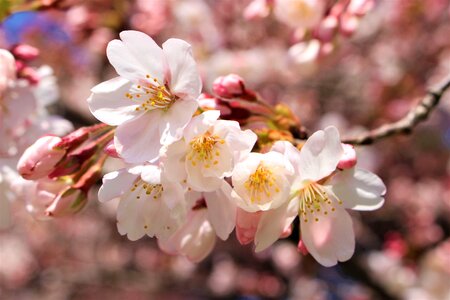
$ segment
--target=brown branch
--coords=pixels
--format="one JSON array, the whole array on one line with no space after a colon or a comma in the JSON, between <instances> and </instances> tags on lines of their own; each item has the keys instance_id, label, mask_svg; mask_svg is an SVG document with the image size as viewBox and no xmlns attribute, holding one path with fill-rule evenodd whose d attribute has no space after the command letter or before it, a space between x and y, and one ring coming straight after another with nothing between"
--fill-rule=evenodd
<instances>
[{"instance_id":1,"label":"brown branch","mask_svg":"<svg viewBox=\"0 0 450 300\"><path fill-rule=\"evenodd\" d=\"M439 84L429 90L419 103L408 112L408 114L401 119L395 122L383 125L375 129L369 131L354 138L345 139L341 142L356 145L367 145L397 134L410 134L418 124L426 120L430 114L438 104L446 90L450 88L450 76L449 76Z\"/></svg>"}]
</instances>

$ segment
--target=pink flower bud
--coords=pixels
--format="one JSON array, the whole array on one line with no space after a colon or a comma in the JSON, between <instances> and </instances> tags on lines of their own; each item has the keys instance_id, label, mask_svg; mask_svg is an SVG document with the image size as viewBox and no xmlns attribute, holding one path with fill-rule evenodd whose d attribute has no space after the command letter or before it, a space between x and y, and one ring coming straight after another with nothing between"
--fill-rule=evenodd
<instances>
[{"instance_id":1,"label":"pink flower bud","mask_svg":"<svg viewBox=\"0 0 450 300\"><path fill-rule=\"evenodd\" d=\"M347 8L347 12L348 12L357 16L362 17L366 14L371 10L372 10L375 4L375 0L351 0Z\"/></svg>"},{"instance_id":2,"label":"pink flower bud","mask_svg":"<svg viewBox=\"0 0 450 300\"><path fill-rule=\"evenodd\" d=\"M54 147L61 142L61 138L56 136L44 136L39 139L33 144L27 148L19 160L17 167L18 171L23 178L30 180L35 180L46 176L51 173L56 165L65 155L67 151Z\"/></svg>"},{"instance_id":3,"label":"pink flower bud","mask_svg":"<svg viewBox=\"0 0 450 300\"><path fill-rule=\"evenodd\" d=\"M245 245L251 243L254 239L259 222L261 216L261 212L250 213L238 208L236 218L236 234L237 238L241 245Z\"/></svg>"},{"instance_id":4,"label":"pink flower bud","mask_svg":"<svg viewBox=\"0 0 450 300\"><path fill-rule=\"evenodd\" d=\"M323 42L330 42L333 38L338 26L338 19L334 16L330 15L323 19L317 28L315 32L315 34L316 38Z\"/></svg>"},{"instance_id":5,"label":"pink flower bud","mask_svg":"<svg viewBox=\"0 0 450 300\"><path fill-rule=\"evenodd\" d=\"M213 84L213 89L214 93L220 97L227 98L231 98L238 97L245 94L245 89L244 80L239 76L235 74L228 74L230 75L218 77Z\"/></svg>"},{"instance_id":6,"label":"pink flower bud","mask_svg":"<svg viewBox=\"0 0 450 300\"><path fill-rule=\"evenodd\" d=\"M350 36L355 32L358 27L359 23L359 19L357 16L350 14L346 13L341 16L340 28L339 29L341 33L342 34L346 36Z\"/></svg>"},{"instance_id":7,"label":"pink flower bud","mask_svg":"<svg viewBox=\"0 0 450 300\"><path fill-rule=\"evenodd\" d=\"M45 211L46 215L50 217L59 217L68 215L73 214L77 212L82 209L87 202L87 197L86 193L79 189L76 189L69 187L68 188L60 192L56 197L49 207Z\"/></svg>"},{"instance_id":8,"label":"pink flower bud","mask_svg":"<svg viewBox=\"0 0 450 300\"><path fill-rule=\"evenodd\" d=\"M120 157L119 154L118 154L114 144L114 142L113 140L108 143L108 145L104 148L104 152L111 157L115 158L119 158Z\"/></svg>"},{"instance_id":9,"label":"pink flower bud","mask_svg":"<svg viewBox=\"0 0 450 300\"><path fill-rule=\"evenodd\" d=\"M299 252L306 256L309 253L306 247L301 239L300 239L298 243L298 244L297 248Z\"/></svg>"},{"instance_id":10,"label":"pink flower bud","mask_svg":"<svg viewBox=\"0 0 450 300\"><path fill-rule=\"evenodd\" d=\"M35 59L39 54L39 50L36 48L29 45L23 44L14 47L12 50L13 55L18 59L28 61Z\"/></svg>"},{"instance_id":11,"label":"pink flower bud","mask_svg":"<svg viewBox=\"0 0 450 300\"><path fill-rule=\"evenodd\" d=\"M245 8L244 13L244 18L248 20L253 20L267 17L269 15L270 11L270 6L267 0L254 0Z\"/></svg>"},{"instance_id":12,"label":"pink flower bud","mask_svg":"<svg viewBox=\"0 0 450 300\"><path fill-rule=\"evenodd\" d=\"M355 166L357 162L356 152L353 145L346 144L342 144L344 151L344 152L337 166L338 169L349 169Z\"/></svg>"}]
</instances>

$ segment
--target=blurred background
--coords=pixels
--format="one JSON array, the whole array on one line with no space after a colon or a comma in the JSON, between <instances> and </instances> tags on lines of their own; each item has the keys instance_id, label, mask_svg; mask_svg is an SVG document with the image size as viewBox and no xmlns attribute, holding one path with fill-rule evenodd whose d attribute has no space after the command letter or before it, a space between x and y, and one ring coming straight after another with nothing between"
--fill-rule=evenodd
<instances>
[{"instance_id":1,"label":"blurred background","mask_svg":"<svg viewBox=\"0 0 450 300\"><path fill-rule=\"evenodd\" d=\"M13 227L0 232L0 299L328 299L450 299L450 93L446 94L429 120L417 127L412 135L391 137L370 146L357 147L359 166L375 172L385 181L388 191L384 207L374 212L352 213L357 243L355 254L351 260L331 268L322 267L310 256L297 251L297 233L266 250L255 256L251 246L240 246L233 234L227 242L218 241L212 254L200 263L194 264L182 257L169 256L159 250L154 240L146 238L132 243L116 231L115 203L99 204L93 191L88 205L77 215L45 222L35 220L26 212L21 201L14 202ZM52 66L59 86L60 99L50 110L72 121L77 127L96 123L85 102L93 86L116 75L105 56L105 46L124 29L145 31L160 44L170 37L182 38L192 44L204 83L203 92L210 92L216 76L234 73L244 78L247 86L261 94L269 103L287 103L307 128L313 130L335 125L344 137L354 136L365 130L400 119L425 93L428 88L450 73L450 3L446 0L379 0L358 19L351 32L342 30L333 37L332 43L321 41L321 51L315 51L310 39L272 13L256 13L248 7L256 1L275 6L274 1L226 0L99 0L73 1L42 0L14 2L2 8L3 21L0 30L0 46L7 49L18 43L25 43L40 49L40 55L32 64ZM309 43L295 52L292 46L309 39Z\"/></svg>"}]
</instances>

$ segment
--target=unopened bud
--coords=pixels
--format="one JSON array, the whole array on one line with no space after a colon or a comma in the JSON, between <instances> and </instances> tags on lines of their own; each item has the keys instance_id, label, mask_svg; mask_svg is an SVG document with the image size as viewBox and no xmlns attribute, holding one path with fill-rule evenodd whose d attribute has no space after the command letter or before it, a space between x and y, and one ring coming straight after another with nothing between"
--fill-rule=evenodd
<instances>
[{"instance_id":1,"label":"unopened bud","mask_svg":"<svg viewBox=\"0 0 450 300\"><path fill-rule=\"evenodd\" d=\"M299 252L303 254L304 256L308 255L309 252L308 251L302 240L300 239L298 243L298 244L297 248Z\"/></svg>"},{"instance_id":2,"label":"unopened bud","mask_svg":"<svg viewBox=\"0 0 450 300\"><path fill-rule=\"evenodd\" d=\"M220 97L226 98L226 99L238 97L245 94L245 89L244 80L239 76L235 74L230 74L228 75L219 77L214 81L213 85L213 89L214 93Z\"/></svg>"},{"instance_id":3,"label":"unopened bud","mask_svg":"<svg viewBox=\"0 0 450 300\"><path fill-rule=\"evenodd\" d=\"M324 42L330 42L333 38L338 26L338 20L336 16L330 15L321 21L319 25L315 31L315 37L321 41Z\"/></svg>"},{"instance_id":4,"label":"unopened bud","mask_svg":"<svg viewBox=\"0 0 450 300\"><path fill-rule=\"evenodd\" d=\"M87 202L87 197L86 193L79 189L76 189L69 187L57 195L55 199L52 203L46 210L46 215L50 217L59 217L68 215L76 213L82 209Z\"/></svg>"},{"instance_id":5,"label":"unopened bud","mask_svg":"<svg viewBox=\"0 0 450 300\"><path fill-rule=\"evenodd\" d=\"M40 138L33 144L27 148L19 160L17 167L19 174L24 178L30 180L35 180L49 175L53 170L56 165L65 155L67 151L54 147L61 142L61 138L56 136L45 136Z\"/></svg>"},{"instance_id":6,"label":"unopened bud","mask_svg":"<svg viewBox=\"0 0 450 300\"><path fill-rule=\"evenodd\" d=\"M337 168L342 170L347 169L349 169L355 166L357 162L357 159L356 152L353 145L346 144L342 144L344 151L344 152L337 166Z\"/></svg>"},{"instance_id":7,"label":"unopened bud","mask_svg":"<svg viewBox=\"0 0 450 300\"><path fill-rule=\"evenodd\" d=\"M115 158L119 158L120 157L119 154L118 154L114 144L114 142L113 140L108 143L108 145L104 148L104 152L111 157Z\"/></svg>"},{"instance_id":8,"label":"unopened bud","mask_svg":"<svg viewBox=\"0 0 450 300\"><path fill-rule=\"evenodd\" d=\"M20 44L20 45L15 46L12 50L13 55L18 59L28 61L35 59L39 54L39 50L36 48L29 45L24 44Z\"/></svg>"}]
</instances>

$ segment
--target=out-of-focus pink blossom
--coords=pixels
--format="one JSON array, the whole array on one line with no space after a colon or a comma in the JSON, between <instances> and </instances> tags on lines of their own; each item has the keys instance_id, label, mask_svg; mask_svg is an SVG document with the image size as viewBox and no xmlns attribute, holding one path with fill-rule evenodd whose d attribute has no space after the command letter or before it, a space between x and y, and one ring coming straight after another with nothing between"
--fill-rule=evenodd
<instances>
[{"instance_id":1,"label":"out-of-focus pink blossom","mask_svg":"<svg viewBox=\"0 0 450 300\"><path fill-rule=\"evenodd\" d=\"M268 16L270 12L270 0L254 0L245 8L244 13L244 17L248 20L252 20L257 19L264 18Z\"/></svg>"},{"instance_id":2,"label":"out-of-focus pink blossom","mask_svg":"<svg viewBox=\"0 0 450 300\"><path fill-rule=\"evenodd\" d=\"M19 173L24 179L33 180L44 177L51 173L57 163L63 158L66 153L67 152L63 149L55 147L63 140L59 137L55 136L45 136L40 138L33 144L27 148L19 160L17 167Z\"/></svg>"},{"instance_id":3,"label":"out-of-focus pink blossom","mask_svg":"<svg viewBox=\"0 0 450 300\"><path fill-rule=\"evenodd\" d=\"M12 53L17 59L27 61L33 60L39 56L39 50L36 48L29 45L23 44L21 44L16 46L12 49Z\"/></svg>"},{"instance_id":4,"label":"out-of-focus pink blossom","mask_svg":"<svg viewBox=\"0 0 450 300\"><path fill-rule=\"evenodd\" d=\"M357 162L356 152L354 148L354 146L347 144L342 144L342 146L344 150L344 152L337 166L338 169L349 169L355 166Z\"/></svg>"},{"instance_id":5,"label":"out-of-focus pink blossom","mask_svg":"<svg viewBox=\"0 0 450 300\"><path fill-rule=\"evenodd\" d=\"M321 21L318 27L316 28L315 33L316 38L324 42L328 42L332 40L338 27L339 22L337 18L338 17L332 16L334 15L329 15Z\"/></svg>"},{"instance_id":6,"label":"out-of-focus pink blossom","mask_svg":"<svg viewBox=\"0 0 450 300\"><path fill-rule=\"evenodd\" d=\"M245 90L244 80L238 75L234 74L230 74L228 75L219 77L214 81L213 85L213 89L214 93L220 97L227 98L231 98L238 97L244 94Z\"/></svg>"},{"instance_id":7,"label":"out-of-focus pink blossom","mask_svg":"<svg viewBox=\"0 0 450 300\"><path fill-rule=\"evenodd\" d=\"M326 0L276 0L274 7L274 13L278 20L291 26L296 27L308 29L312 28L318 24L324 15L326 7Z\"/></svg>"},{"instance_id":8,"label":"out-of-focus pink blossom","mask_svg":"<svg viewBox=\"0 0 450 300\"><path fill-rule=\"evenodd\" d=\"M0 49L0 95L3 94L12 81L14 81L16 77L16 70L15 61L13 56L9 51L2 49Z\"/></svg>"}]
</instances>

